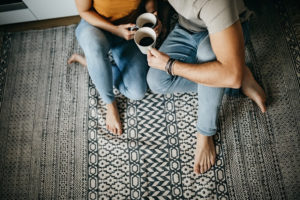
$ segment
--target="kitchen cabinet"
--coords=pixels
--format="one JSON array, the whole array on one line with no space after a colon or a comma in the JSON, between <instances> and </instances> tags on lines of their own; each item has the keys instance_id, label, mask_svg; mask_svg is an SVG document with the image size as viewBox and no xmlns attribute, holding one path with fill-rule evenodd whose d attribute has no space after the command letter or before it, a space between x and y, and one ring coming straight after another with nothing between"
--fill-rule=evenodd
<instances>
[{"instance_id":1,"label":"kitchen cabinet","mask_svg":"<svg viewBox=\"0 0 300 200\"><path fill-rule=\"evenodd\" d=\"M18 4L22 3L26 5L21 8L14 8L14 5L18 5L14 2L7 1L5 0L0 0L4 3L0 4L0 25L32 21L49 19L56 18L72 16L78 15L74 0L23 0L23 2L19 0Z\"/></svg>"}]
</instances>

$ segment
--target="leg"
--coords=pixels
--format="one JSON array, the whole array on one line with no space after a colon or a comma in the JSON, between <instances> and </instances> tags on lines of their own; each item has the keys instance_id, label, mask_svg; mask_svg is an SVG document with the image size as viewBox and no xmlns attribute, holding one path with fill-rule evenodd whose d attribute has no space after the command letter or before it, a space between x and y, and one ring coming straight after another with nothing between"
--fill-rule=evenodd
<instances>
[{"instance_id":1,"label":"leg","mask_svg":"<svg viewBox=\"0 0 300 200\"><path fill-rule=\"evenodd\" d=\"M266 112L266 103L265 105L266 100L266 96L263 90L258 83L257 83L248 67L245 66L244 69L242 84L242 88L241 88L243 93L257 104L262 112Z\"/></svg>"},{"instance_id":2,"label":"leg","mask_svg":"<svg viewBox=\"0 0 300 200\"><path fill-rule=\"evenodd\" d=\"M113 87L112 72L112 68L108 58L107 54L110 48L110 44L105 33L101 30L89 24L83 20L81 21L76 29L76 36L79 43L84 52L86 59L88 70L91 78L104 102L107 104L107 108L106 123L107 127L111 132L121 134L122 132L120 120L116 104L114 98Z\"/></svg>"},{"instance_id":3,"label":"leg","mask_svg":"<svg viewBox=\"0 0 300 200\"><path fill-rule=\"evenodd\" d=\"M257 83L248 67L246 65L243 70L244 71L243 76L242 85L241 89L244 94L251 99L258 105L262 113L266 112L266 103L265 105L266 100L266 96L263 90L258 83ZM248 22L242 23L244 38L246 44L249 40L250 42L250 36L249 31Z\"/></svg>"},{"instance_id":4,"label":"leg","mask_svg":"<svg viewBox=\"0 0 300 200\"><path fill-rule=\"evenodd\" d=\"M114 98L113 90L112 77L112 72L111 65L107 56L108 52L110 48L110 44L105 34L102 30L95 27L87 23L86 21L82 20L76 29L76 36L79 43L84 52L89 73L91 78L104 102L108 104L109 103L113 102Z\"/></svg>"},{"instance_id":5,"label":"leg","mask_svg":"<svg viewBox=\"0 0 300 200\"><path fill-rule=\"evenodd\" d=\"M194 39L192 35L180 27L181 26L176 25L174 29L168 36L160 48L160 52L161 51L167 54L171 57L177 60L188 63L192 63L196 62L197 43ZM197 84L184 78L176 76L172 76L163 71L156 69L150 68L147 77L147 81L150 88L153 92L158 93L167 94L165 93L184 92L197 92Z\"/></svg>"},{"instance_id":6,"label":"leg","mask_svg":"<svg viewBox=\"0 0 300 200\"><path fill-rule=\"evenodd\" d=\"M69 65L73 63L77 62L83 66L81 67L85 67L87 66L87 62L85 57L81 55L75 53L68 59L68 63ZM117 66L112 65L113 82L116 87L120 81L120 72L118 68L117 67Z\"/></svg>"},{"instance_id":7,"label":"leg","mask_svg":"<svg viewBox=\"0 0 300 200\"><path fill-rule=\"evenodd\" d=\"M219 108L221 104L224 92L224 88L209 87L199 84L198 85L198 111L197 130L202 134L207 136L211 136L215 134L217 130L217 123ZM206 31L206 36L203 40L199 41L199 44L197 54L197 62L202 63L212 61L216 59L216 57L211 47L210 40Z\"/></svg>"},{"instance_id":8,"label":"leg","mask_svg":"<svg viewBox=\"0 0 300 200\"><path fill-rule=\"evenodd\" d=\"M166 72L155 69L149 69L147 80L150 88L155 92L162 93L185 92L194 92L198 91L199 107L198 113L201 113L201 115L198 114L198 123L200 119L201 132L212 135L215 134L216 128L216 122L218 110L223 93L223 89L219 89L211 88L194 83L181 77L173 77L167 74ZM160 50L166 53L173 58L188 63L197 63L197 48L200 41L205 41L208 37L206 32L202 32L198 34L189 34L178 26L175 27L175 28L163 44ZM212 138L213 137L197 134L197 142L195 154L195 160L194 171L197 173L202 173L210 168L215 162L215 149ZM206 62L210 60L215 60L215 55L210 53L213 51L207 53L208 48L203 47L202 62ZM196 126L199 132L199 125ZM206 115L210 115L207 118Z\"/></svg>"},{"instance_id":9,"label":"leg","mask_svg":"<svg viewBox=\"0 0 300 200\"><path fill-rule=\"evenodd\" d=\"M195 173L203 173L209 169L215 162L215 148L213 143L212 136L216 133L217 127L217 123L219 108L221 104L222 99L224 90L223 88L212 88L200 85L198 85L198 101L199 103L198 112L197 129L200 134L197 135L197 143L195 157L195 162L194 169ZM265 101L266 97L261 87L257 83L254 79L249 69L245 66L243 70L244 71L242 84L242 88L241 88L245 95L255 101L260 108L263 113L266 109L265 105ZM199 63L204 62L215 60L215 55L212 50L208 37L201 41L198 48L197 57ZM245 22L243 25L244 38L245 36L245 42L249 41L248 27ZM234 90L236 94L237 90Z\"/></svg>"},{"instance_id":10,"label":"leg","mask_svg":"<svg viewBox=\"0 0 300 200\"><path fill-rule=\"evenodd\" d=\"M219 110L222 101L224 90L223 88L219 88L209 87L199 84L198 85L198 109L197 130L198 132L195 152L194 171L196 174L203 173L210 169L214 165L216 157L215 148L213 140L213 136L217 130L217 122ZM197 54L198 63L208 62L216 59L215 55L212 50L209 40L208 33L206 33L207 36L202 39L199 43Z\"/></svg>"},{"instance_id":11,"label":"leg","mask_svg":"<svg viewBox=\"0 0 300 200\"><path fill-rule=\"evenodd\" d=\"M138 100L142 99L147 91L147 87L146 76L149 68L147 62L146 55L142 54L136 45L133 40L129 41L122 40L122 42L112 48L112 54L117 66L115 70L119 72L119 76L118 80L115 80L115 86L122 94L131 99Z\"/></svg>"}]
</instances>

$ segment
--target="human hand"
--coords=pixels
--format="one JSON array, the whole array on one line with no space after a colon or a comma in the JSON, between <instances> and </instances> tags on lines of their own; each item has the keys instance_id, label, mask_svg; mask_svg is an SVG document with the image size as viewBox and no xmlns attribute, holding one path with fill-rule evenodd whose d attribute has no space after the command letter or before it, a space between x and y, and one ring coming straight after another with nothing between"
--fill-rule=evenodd
<instances>
[{"instance_id":1,"label":"human hand","mask_svg":"<svg viewBox=\"0 0 300 200\"><path fill-rule=\"evenodd\" d=\"M131 30L129 29L135 26L135 24L123 24L116 26L116 32L115 34L120 37L125 39L126 40L130 40L134 38L134 33L135 35L136 30Z\"/></svg>"},{"instance_id":2,"label":"human hand","mask_svg":"<svg viewBox=\"0 0 300 200\"><path fill-rule=\"evenodd\" d=\"M150 67L165 71L165 67L167 63L170 58L167 54L161 52L154 48L152 48L148 51L147 55L147 58L148 64Z\"/></svg>"}]
</instances>

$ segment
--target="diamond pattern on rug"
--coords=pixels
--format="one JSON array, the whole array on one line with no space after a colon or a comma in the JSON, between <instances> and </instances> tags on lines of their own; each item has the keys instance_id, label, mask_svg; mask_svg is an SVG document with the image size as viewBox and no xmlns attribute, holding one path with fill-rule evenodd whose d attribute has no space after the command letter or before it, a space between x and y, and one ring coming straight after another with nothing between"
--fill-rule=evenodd
<instances>
[{"instance_id":1,"label":"diamond pattern on rug","mask_svg":"<svg viewBox=\"0 0 300 200\"><path fill-rule=\"evenodd\" d=\"M117 197L121 199L264 199L296 199L299 195L299 139L297 118L299 118L299 60L299 46L292 30L286 30L291 24L280 21L289 17L284 9L277 13L269 0L262 7L263 12L271 14L267 16L260 16L252 22L252 42L247 46L246 57L247 63L256 78L266 91L269 101L267 114L262 114L254 103L244 96L232 97L225 96L220 112L218 133L214 137L217 154L216 164L207 172L198 176L193 173L194 152L197 112L197 97L194 93L184 94L160 95L148 93L142 101L131 101L118 94L118 99L121 109L121 114L125 133L120 137L110 136L104 128L104 106L97 95L90 95L89 99L100 104L90 107L95 109L94 121L98 123L92 127L94 133L93 138L89 138L89 144L97 143L97 147L90 155L90 166L94 165L98 170L106 173L106 180L95 174L88 177L94 183L89 185L89 193L93 194L91 199L112 199ZM116 158L111 158L110 162L117 160L117 156L112 153L110 144L112 139L117 140L115 144L128 158L128 162L124 161L122 167L128 179L116 179L113 170L108 170L108 165L100 164L107 161L107 156L99 156L107 151ZM127 186L124 192L116 190L99 190L99 184L103 183L110 187L118 182ZM278 1L276 5L281 9L283 5ZM97 137L101 138L101 142L97 142ZM94 90L92 83L89 87ZM280 25L286 28L281 30Z\"/></svg>"},{"instance_id":2,"label":"diamond pattern on rug","mask_svg":"<svg viewBox=\"0 0 300 200\"><path fill-rule=\"evenodd\" d=\"M228 195L226 186L224 172L225 174L223 156L220 152L221 147L219 134L215 137L218 153L216 166L206 173L202 175L198 176L193 173L193 162L194 154L195 136L196 102L197 104L196 95L184 94L164 95L160 95L148 93L144 99L140 101L125 100L127 99L116 92L120 108L121 118L124 127L126 131L121 137L113 136L105 130L105 107L103 103L96 93L94 86L90 82L90 119L91 123L89 132L91 132L89 142L90 146L98 146L98 152L93 150L90 154L89 168L92 168L94 173L90 173L89 179L90 184L89 189L89 195L90 199L108 199L112 198L129 199L218 199L228 199ZM119 190L113 187L116 183L124 190ZM112 152L118 148L118 154ZM122 180L118 176L125 176ZM93 169L97 167L98 173ZM122 159L127 157L127 161Z\"/></svg>"}]
</instances>

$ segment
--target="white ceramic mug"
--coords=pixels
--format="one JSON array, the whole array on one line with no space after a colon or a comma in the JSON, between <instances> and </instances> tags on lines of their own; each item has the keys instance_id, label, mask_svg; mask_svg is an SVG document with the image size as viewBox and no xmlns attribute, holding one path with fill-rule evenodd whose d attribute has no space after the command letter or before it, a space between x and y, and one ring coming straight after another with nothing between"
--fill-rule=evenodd
<instances>
[{"instance_id":1,"label":"white ceramic mug","mask_svg":"<svg viewBox=\"0 0 300 200\"><path fill-rule=\"evenodd\" d=\"M140 50L143 54L147 54L148 50L155 46L156 40L156 36L157 38L155 31L151 28L147 27L143 27L138 29L134 36L134 40L136 44ZM146 40L144 39L148 38L147 39L151 38L153 41L151 44L145 45L141 44L142 39Z\"/></svg>"},{"instance_id":2,"label":"white ceramic mug","mask_svg":"<svg viewBox=\"0 0 300 200\"><path fill-rule=\"evenodd\" d=\"M150 13L144 13L140 15L136 20L136 25L130 28L129 30L133 31L134 30L138 30L140 28L144 27L146 24L146 27L153 28L157 25L157 18L154 14ZM152 26L147 26L147 24L152 24Z\"/></svg>"},{"instance_id":3,"label":"white ceramic mug","mask_svg":"<svg viewBox=\"0 0 300 200\"><path fill-rule=\"evenodd\" d=\"M145 24L152 23L150 24L154 24L152 26L148 26L146 27L153 28L157 25L157 18L154 14L150 13L144 13L142 14L137 18L136 23L137 27L141 28L145 26Z\"/></svg>"}]
</instances>

